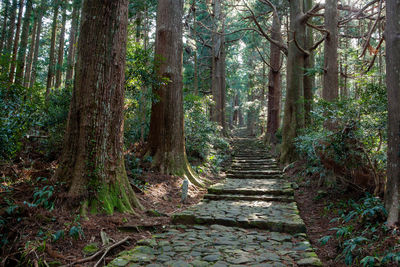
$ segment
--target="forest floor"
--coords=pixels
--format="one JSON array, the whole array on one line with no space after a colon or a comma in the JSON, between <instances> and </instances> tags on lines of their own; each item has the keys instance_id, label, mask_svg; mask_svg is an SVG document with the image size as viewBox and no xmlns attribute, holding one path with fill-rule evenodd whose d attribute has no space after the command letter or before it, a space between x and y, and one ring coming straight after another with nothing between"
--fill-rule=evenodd
<instances>
[{"instance_id":1,"label":"forest floor","mask_svg":"<svg viewBox=\"0 0 400 267\"><path fill-rule=\"evenodd\" d=\"M30 162L23 160L0 166L1 187L0 212L1 239L2 244L0 265L9 266L14 266L22 261L22 265L33 264L55 266L73 263L86 258L92 253L93 247L105 248L102 243L105 235L112 243L120 241L129 235L130 239L108 252L105 257L106 262L111 261L119 252L134 248L139 240L151 238L155 234L165 233L172 223L171 218L173 214L180 213L199 203L207 192L190 185L188 200L182 205L181 200L181 188L182 180L177 177L161 175L151 172L143 173L140 178L144 186L136 192L139 199L147 211L139 213L140 217L116 213L112 215L89 215L89 221L77 218L78 211L70 210L61 208L58 198L63 195L63 187L46 179L36 180L40 177L50 177L55 167L55 163L44 163L39 157ZM334 259L339 255L338 243L332 239L327 245L321 245L319 238L332 234L331 228L337 225L330 223L331 219L338 216L326 210L327 203L337 203L355 197L354 193L331 196L325 196L324 200L320 200L321 190L315 183L298 180L294 172L288 173L299 186L294 192L300 214L306 226L308 238L324 266L346 266ZM53 203L55 208L50 210L41 206L34 207L27 204L34 202L34 194L47 186L53 186L52 196L48 198L49 203ZM73 266L92 266L97 261L91 260ZM217 178L208 173L207 178L216 183L225 176ZM15 177L12 181L4 177ZM71 229L79 230L77 235Z\"/></svg>"}]
</instances>

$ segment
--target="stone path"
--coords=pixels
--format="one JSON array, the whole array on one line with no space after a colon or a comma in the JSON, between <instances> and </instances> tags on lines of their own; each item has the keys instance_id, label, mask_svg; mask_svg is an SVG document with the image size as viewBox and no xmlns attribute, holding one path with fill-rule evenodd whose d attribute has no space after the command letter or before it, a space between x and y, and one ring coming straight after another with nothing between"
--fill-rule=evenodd
<instances>
[{"instance_id":1,"label":"stone path","mask_svg":"<svg viewBox=\"0 0 400 267\"><path fill-rule=\"evenodd\" d=\"M298 209L293 197L294 192L291 183L287 182L277 165L274 159L267 154L260 143L255 140L246 138L238 138L235 143L234 159L226 180L210 187L203 201L187 210L173 215L172 219L175 224L161 234L154 235L152 239L141 240L133 250L123 252L108 265L111 266L170 266L174 267L185 266L218 266L222 267L233 266L323 266L307 240L305 232L305 226L299 215Z\"/></svg>"}]
</instances>

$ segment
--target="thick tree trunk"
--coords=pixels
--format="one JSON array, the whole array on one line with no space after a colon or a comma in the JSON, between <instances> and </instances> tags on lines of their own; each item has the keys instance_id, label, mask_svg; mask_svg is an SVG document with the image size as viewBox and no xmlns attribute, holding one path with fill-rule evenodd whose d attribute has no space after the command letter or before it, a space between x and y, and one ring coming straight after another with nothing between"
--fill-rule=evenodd
<instances>
[{"instance_id":1,"label":"thick tree trunk","mask_svg":"<svg viewBox=\"0 0 400 267\"><path fill-rule=\"evenodd\" d=\"M149 136L148 141L149 149L149 153L153 158L153 167L157 169L162 173L183 176L187 178L193 183L200 186L203 186L196 178L193 173L187 160L185 149L183 104L182 59L183 46L182 37L182 30L183 0L160 0L158 4L157 15L155 53L156 58L162 58L162 63L158 66L157 71L158 76L168 79L168 83L153 88L153 93L158 97L159 101L153 102L152 107Z\"/></svg>"},{"instance_id":2,"label":"thick tree trunk","mask_svg":"<svg viewBox=\"0 0 400 267\"><path fill-rule=\"evenodd\" d=\"M55 179L67 182L69 190L68 195L71 201L83 201L83 209L89 208L93 213L97 211L111 213L115 210L122 212L133 212L133 207L141 207L129 183L125 169L123 150L123 118L125 71L125 59L127 39L128 0L85 0L83 8L81 31L83 36L79 39L77 66L73 92L63 150L59 166L55 174Z\"/></svg>"},{"instance_id":3,"label":"thick tree trunk","mask_svg":"<svg viewBox=\"0 0 400 267\"><path fill-rule=\"evenodd\" d=\"M307 126L311 125L311 114L313 103L313 92L315 85L315 74L309 75L304 75L304 113L305 125ZM313 33L313 29L311 27L307 27L306 31L305 48L307 49L311 48L314 43ZM305 55L304 64L305 69L313 69L315 65L314 60L314 52L311 50L309 55ZM310 10L313 6L313 0L304 0L304 10L306 11Z\"/></svg>"},{"instance_id":4,"label":"thick tree trunk","mask_svg":"<svg viewBox=\"0 0 400 267\"><path fill-rule=\"evenodd\" d=\"M35 15L34 22L31 35L31 41L29 51L27 58L27 64L25 69L24 84L25 87L28 87L31 77L32 66L34 53L35 48L36 34L38 23L38 15L39 14Z\"/></svg>"},{"instance_id":5,"label":"thick tree trunk","mask_svg":"<svg viewBox=\"0 0 400 267\"><path fill-rule=\"evenodd\" d=\"M322 95L324 100L332 102L338 98L338 32L338 24L337 5L338 5L336 0L326 0L325 7L325 27L329 32L329 33L325 41L324 54L324 75Z\"/></svg>"},{"instance_id":6,"label":"thick tree trunk","mask_svg":"<svg viewBox=\"0 0 400 267\"><path fill-rule=\"evenodd\" d=\"M12 57L11 62L10 72L9 77L9 81L12 83L14 81L17 56L20 37L21 26L22 20L22 16L24 4L24 0L20 0L19 3L19 10L16 28L16 31L14 40Z\"/></svg>"},{"instance_id":7,"label":"thick tree trunk","mask_svg":"<svg viewBox=\"0 0 400 267\"><path fill-rule=\"evenodd\" d=\"M51 33L51 42L50 47L49 62L47 78L46 89L46 100L50 93L50 89L53 85L53 82L55 70L55 49L57 30L57 23L58 19L59 7L58 3L56 2L54 9Z\"/></svg>"},{"instance_id":8,"label":"thick tree trunk","mask_svg":"<svg viewBox=\"0 0 400 267\"><path fill-rule=\"evenodd\" d=\"M66 84L68 85L72 83L74 67L75 62L77 33L78 32L80 7L81 7L81 0L73 0L73 6L72 17L70 33L69 38L69 45L68 50L67 65L66 80Z\"/></svg>"},{"instance_id":9,"label":"thick tree trunk","mask_svg":"<svg viewBox=\"0 0 400 267\"><path fill-rule=\"evenodd\" d=\"M6 39L7 33L7 23L9 12L9 2L8 0L4 0L3 17L2 27L1 32L0 49L0 53L3 53L4 44L6 43L7 37Z\"/></svg>"},{"instance_id":10,"label":"thick tree trunk","mask_svg":"<svg viewBox=\"0 0 400 267\"><path fill-rule=\"evenodd\" d=\"M399 200L400 164L399 150L400 146L400 60L400 2L397 0L386 0L386 18L387 18L385 31L386 47L386 63L388 102L388 152L387 156L388 160L387 169L387 181L385 195L385 206L388 212L388 218L387 220L388 226L392 226L399 221Z\"/></svg>"},{"instance_id":11,"label":"thick tree trunk","mask_svg":"<svg viewBox=\"0 0 400 267\"><path fill-rule=\"evenodd\" d=\"M56 72L56 79L55 88L59 88L61 86L62 78L63 67L64 53L65 30L66 24L66 9L65 5L61 5L62 10L63 8L62 21L62 25L60 34L59 38L58 55L57 65Z\"/></svg>"},{"instance_id":12,"label":"thick tree trunk","mask_svg":"<svg viewBox=\"0 0 400 267\"><path fill-rule=\"evenodd\" d=\"M35 45L33 58L32 65L32 69L31 76L29 80L29 86L31 89L34 85L36 81L37 71L37 65L39 53L40 43L40 38L42 27L42 23L43 15L45 12L45 0L42 0L42 3L38 11L38 21L37 30L35 38Z\"/></svg>"},{"instance_id":13,"label":"thick tree trunk","mask_svg":"<svg viewBox=\"0 0 400 267\"><path fill-rule=\"evenodd\" d=\"M267 138L271 143L276 143L275 135L280 126L280 113L281 91L281 74L280 70L281 64L281 52L279 47L271 43L270 46L270 65L268 91L268 107L267 130ZM271 38L275 40L281 40L281 24L278 18L275 13L273 20L272 29L272 33Z\"/></svg>"},{"instance_id":14,"label":"thick tree trunk","mask_svg":"<svg viewBox=\"0 0 400 267\"><path fill-rule=\"evenodd\" d=\"M304 54L297 46L294 37L299 45L304 47L305 39L305 23L303 20L303 1L290 1L290 25L287 70L287 83L286 100L284 110L284 115L282 133L282 141L280 161L285 164L293 162L298 157L295 151L294 140L298 135L300 129L304 128L304 104L301 100L303 96L304 89L304 85L303 81L304 77Z\"/></svg>"},{"instance_id":15,"label":"thick tree trunk","mask_svg":"<svg viewBox=\"0 0 400 267\"><path fill-rule=\"evenodd\" d=\"M24 18L24 21L22 29L20 45L18 54L17 65L15 80L16 84L22 85L23 83L24 72L26 56L26 52L28 43L29 29L32 11L32 0L27 0L26 6L26 10Z\"/></svg>"},{"instance_id":16,"label":"thick tree trunk","mask_svg":"<svg viewBox=\"0 0 400 267\"><path fill-rule=\"evenodd\" d=\"M226 84L225 79L225 50L224 25L224 15L222 11L221 0L213 0L213 14L214 18L212 38L212 74L211 72L212 80L212 91L213 99L215 103L211 110L211 119L219 124L223 129L224 134L226 129L225 116L225 88Z\"/></svg>"}]
</instances>

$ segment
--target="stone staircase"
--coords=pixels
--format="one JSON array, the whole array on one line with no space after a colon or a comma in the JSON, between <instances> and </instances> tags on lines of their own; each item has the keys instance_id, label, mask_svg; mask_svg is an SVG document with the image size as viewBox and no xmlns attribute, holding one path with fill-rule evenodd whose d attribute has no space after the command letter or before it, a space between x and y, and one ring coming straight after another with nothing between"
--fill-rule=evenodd
<instances>
[{"instance_id":1,"label":"stone staircase","mask_svg":"<svg viewBox=\"0 0 400 267\"><path fill-rule=\"evenodd\" d=\"M292 184L286 180L274 159L270 157L261 143L254 139L244 137L235 139L233 161L225 180L210 187L202 202L182 212L173 215L172 220L176 224L164 233L156 235L151 239L139 241L139 246L132 250L123 252L120 256L112 261L108 266L240 266L323 266L306 238L306 229L294 201Z\"/></svg>"}]
</instances>

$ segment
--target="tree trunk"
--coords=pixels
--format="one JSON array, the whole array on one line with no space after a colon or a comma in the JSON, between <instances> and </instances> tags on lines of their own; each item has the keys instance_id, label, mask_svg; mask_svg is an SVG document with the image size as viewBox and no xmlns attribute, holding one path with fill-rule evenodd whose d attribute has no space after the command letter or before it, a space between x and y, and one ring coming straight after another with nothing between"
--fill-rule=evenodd
<instances>
[{"instance_id":1,"label":"tree trunk","mask_svg":"<svg viewBox=\"0 0 400 267\"><path fill-rule=\"evenodd\" d=\"M10 54L11 54L13 41L14 35L16 14L17 10L17 0L13 0L10 12L11 13L8 25L9 25L7 43L6 41L5 53Z\"/></svg>"},{"instance_id":2,"label":"tree trunk","mask_svg":"<svg viewBox=\"0 0 400 267\"><path fill-rule=\"evenodd\" d=\"M326 0L325 9L325 27L329 32L329 33L325 41L324 54L324 75L322 95L323 99L330 102L335 101L338 97L338 22L337 5L338 5L336 0Z\"/></svg>"},{"instance_id":3,"label":"tree trunk","mask_svg":"<svg viewBox=\"0 0 400 267\"><path fill-rule=\"evenodd\" d=\"M315 86L315 74L304 75L304 112L305 126L311 126L311 114L313 103L313 90ZM305 55L304 64L305 69L313 69L315 65L314 60L314 52L311 50L309 55ZM306 36L305 45L306 49L311 48L314 42L313 34L313 30L311 27L307 27L306 32ZM313 6L313 0L304 0L304 10L306 11L310 10Z\"/></svg>"},{"instance_id":4,"label":"tree trunk","mask_svg":"<svg viewBox=\"0 0 400 267\"><path fill-rule=\"evenodd\" d=\"M52 25L51 36L50 53L49 58L49 62L47 78L46 89L46 99L47 99L50 93L50 89L53 85L53 82L55 70L55 45L56 41L57 25L59 9L59 5L57 1L54 5L54 12Z\"/></svg>"},{"instance_id":5,"label":"tree trunk","mask_svg":"<svg viewBox=\"0 0 400 267\"><path fill-rule=\"evenodd\" d=\"M79 13L81 5L81 0L73 0L73 6L72 17L70 33L69 38L69 42L68 53L67 62L66 83L67 85L72 84L73 74L75 61L76 49L76 45L77 35L79 23Z\"/></svg>"},{"instance_id":6,"label":"tree trunk","mask_svg":"<svg viewBox=\"0 0 400 267\"><path fill-rule=\"evenodd\" d=\"M3 20L1 33L0 48L0 53L4 53L3 52L4 45L7 39L6 37L7 33L7 24L9 9L9 2L8 0L4 0L3 16Z\"/></svg>"},{"instance_id":7,"label":"tree trunk","mask_svg":"<svg viewBox=\"0 0 400 267\"><path fill-rule=\"evenodd\" d=\"M34 85L36 81L37 71L37 65L39 53L40 43L40 38L42 27L42 23L43 15L45 11L46 0L42 0L41 5L38 10L37 12L38 20L37 30L35 38L35 46L32 64L32 69L31 76L29 80L29 86L31 89Z\"/></svg>"},{"instance_id":8,"label":"tree trunk","mask_svg":"<svg viewBox=\"0 0 400 267\"><path fill-rule=\"evenodd\" d=\"M400 143L400 71L400 2L397 0L386 0L386 27L385 31L386 47L386 63L388 102L388 152L387 156L388 160L387 167L387 181L385 193L385 206L388 213L388 217L387 222L388 226L392 226L399 221L399 199L400 161L399 153Z\"/></svg>"},{"instance_id":9,"label":"tree trunk","mask_svg":"<svg viewBox=\"0 0 400 267\"><path fill-rule=\"evenodd\" d=\"M270 46L270 65L268 91L268 107L267 130L267 138L273 143L277 142L275 135L278 130L280 126L280 112L281 90L281 74L280 70L281 64L281 52L279 47L271 43ZM281 40L281 24L279 19L276 14L273 16L272 33L271 38L275 40Z\"/></svg>"},{"instance_id":10,"label":"tree trunk","mask_svg":"<svg viewBox=\"0 0 400 267\"><path fill-rule=\"evenodd\" d=\"M14 82L16 64L18 49L19 40L21 28L22 16L24 4L24 0L20 0L19 3L19 10L16 28L15 38L14 39L13 51L12 55L10 71L9 80L12 84L13 80Z\"/></svg>"},{"instance_id":11,"label":"tree trunk","mask_svg":"<svg viewBox=\"0 0 400 267\"><path fill-rule=\"evenodd\" d=\"M290 1L290 23L289 42L287 66L287 81L286 100L284 110L284 115L282 133L282 143L280 161L284 164L290 163L297 159L297 155L295 151L294 140L298 135L300 129L304 128L304 104L301 100L303 96L304 88L304 54L297 46L294 40L294 36L298 44L304 47L305 39L305 23L303 20L303 1Z\"/></svg>"},{"instance_id":12,"label":"tree trunk","mask_svg":"<svg viewBox=\"0 0 400 267\"><path fill-rule=\"evenodd\" d=\"M125 170L123 150L123 137L125 65L125 61L127 38L128 0L85 0L82 13L81 37L79 41L77 65L73 92L64 143L64 147L58 168L55 174L55 179L66 182L69 189L68 194L69 200L75 202L83 201L82 208L84 213L87 207L93 212L102 212L111 213L115 210L122 212L134 212L133 207L141 207L131 187Z\"/></svg>"},{"instance_id":13,"label":"tree trunk","mask_svg":"<svg viewBox=\"0 0 400 267\"><path fill-rule=\"evenodd\" d=\"M222 11L221 2L223 0L213 0L213 14L214 18L212 38L212 74L211 72L212 80L212 90L213 99L215 103L211 110L211 119L219 124L223 129L224 134L225 132L226 128L225 117L225 59L225 39L223 34L224 30L224 16Z\"/></svg>"},{"instance_id":14,"label":"tree trunk","mask_svg":"<svg viewBox=\"0 0 400 267\"><path fill-rule=\"evenodd\" d=\"M56 72L56 79L55 88L59 88L61 85L62 79L64 52L65 31L66 23L66 7L65 5L61 5L62 10L63 8L62 21L62 25L60 34L59 39L58 56Z\"/></svg>"},{"instance_id":15,"label":"tree trunk","mask_svg":"<svg viewBox=\"0 0 400 267\"><path fill-rule=\"evenodd\" d=\"M187 159L185 150L183 105L182 58L183 47L182 36L182 30L183 0L160 0L158 4L156 29L155 56L163 59L157 69L158 76L168 79L168 83L153 88L153 94L158 96L159 101L153 102L152 107L149 136L148 141L149 149L149 153L153 158L152 166L162 173L167 174L183 176L196 185L203 186L193 174Z\"/></svg>"},{"instance_id":16,"label":"tree trunk","mask_svg":"<svg viewBox=\"0 0 400 267\"><path fill-rule=\"evenodd\" d=\"M26 56L26 51L28 43L29 29L31 17L32 9L32 0L27 0L23 26L22 28L21 39L19 50L17 63L16 76L15 80L16 84L22 85L23 83L24 72Z\"/></svg>"},{"instance_id":17,"label":"tree trunk","mask_svg":"<svg viewBox=\"0 0 400 267\"><path fill-rule=\"evenodd\" d=\"M34 53L35 47L35 42L36 34L38 23L38 14L36 14L34 20L34 22L31 35L31 41L28 55L27 60L27 64L25 69L24 84L25 87L28 87L31 77L32 66Z\"/></svg>"}]
</instances>

